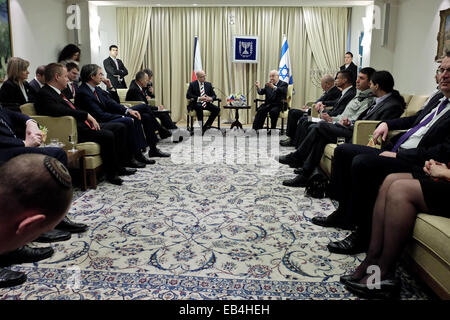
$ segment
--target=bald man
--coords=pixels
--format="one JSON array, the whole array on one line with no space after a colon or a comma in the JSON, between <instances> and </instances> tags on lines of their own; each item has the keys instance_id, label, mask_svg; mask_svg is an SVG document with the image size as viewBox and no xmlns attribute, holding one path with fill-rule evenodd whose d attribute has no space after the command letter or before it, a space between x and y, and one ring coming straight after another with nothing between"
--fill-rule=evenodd
<instances>
[{"instance_id":1,"label":"bald man","mask_svg":"<svg viewBox=\"0 0 450 320\"><path fill-rule=\"evenodd\" d=\"M220 108L211 103L217 98L212 85L210 82L206 82L206 73L202 70L196 72L197 80L190 83L189 87L186 94L186 98L190 100L188 107L188 111L195 110L199 120L203 120L203 110L207 110L211 113L208 119L204 124L202 130L203 133L210 128L215 119L219 114Z\"/></svg>"},{"instance_id":2,"label":"bald man","mask_svg":"<svg viewBox=\"0 0 450 320\"><path fill-rule=\"evenodd\" d=\"M50 257L53 253L53 248L31 248L24 245L36 239L42 234L55 228L63 219L70 207L73 194L70 175L65 166L54 158L40 154L24 154L13 158L0 167L0 266L7 266L13 264L28 262L35 262ZM0 287L8 287L23 283L27 279L23 273L0 268Z\"/></svg>"},{"instance_id":3,"label":"bald man","mask_svg":"<svg viewBox=\"0 0 450 320\"><path fill-rule=\"evenodd\" d=\"M262 129L268 112L271 119L271 129L275 129L279 115L282 109L283 105L283 99L286 99L288 85L286 82L279 80L279 73L276 69L269 72L269 80L261 90L260 86L260 82L257 80L255 84L259 95L265 95L265 103L260 106L255 116L253 125L253 129L256 130Z\"/></svg>"}]
</instances>

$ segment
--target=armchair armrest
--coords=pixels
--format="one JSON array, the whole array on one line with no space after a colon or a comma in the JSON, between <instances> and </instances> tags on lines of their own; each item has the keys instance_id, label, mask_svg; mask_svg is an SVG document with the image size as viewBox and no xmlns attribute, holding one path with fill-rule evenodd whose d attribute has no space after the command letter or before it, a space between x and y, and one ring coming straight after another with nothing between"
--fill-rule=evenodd
<instances>
[{"instance_id":1,"label":"armchair armrest","mask_svg":"<svg viewBox=\"0 0 450 320\"><path fill-rule=\"evenodd\" d=\"M142 104L145 102L141 101L126 101L123 103L121 104L128 108L136 105Z\"/></svg>"},{"instance_id":2,"label":"armchair armrest","mask_svg":"<svg viewBox=\"0 0 450 320\"><path fill-rule=\"evenodd\" d=\"M76 143L78 138L77 133L77 127L75 118L71 116L55 117L34 115L30 117L37 121L41 125L47 127L48 130L46 142L47 143L53 138L58 138L60 142L64 143L67 147L70 145L68 140L70 135L75 135L75 141Z\"/></svg>"},{"instance_id":3,"label":"armchair armrest","mask_svg":"<svg viewBox=\"0 0 450 320\"><path fill-rule=\"evenodd\" d=\"M363 145L367 145L369 141L369 139L375 129L377 125L380 121L362 120L355 122L354 126L352 142L354 144ZM379 148L379 145L376 146Z\"/></svg>"}]
</instances>

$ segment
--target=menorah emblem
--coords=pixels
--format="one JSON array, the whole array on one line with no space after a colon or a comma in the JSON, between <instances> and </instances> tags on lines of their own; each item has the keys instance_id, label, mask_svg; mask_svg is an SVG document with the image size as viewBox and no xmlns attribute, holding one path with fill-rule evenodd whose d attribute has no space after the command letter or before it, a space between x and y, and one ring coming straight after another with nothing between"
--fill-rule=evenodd
<instances>
[{"instance_id":1,"label":"menorah emblem","mask_svg":"<svg viewBox=\"0 0 450 320\"><path fill-rule=\"evenodd\" d=\"M242 41L240 42L241 54L243 56L247 56L251 54L251 51L250 53L249 50L252 51L251 49L252 45L252 42L246 42ZM243 47L243 52L242 50Z\"/></svg>"}]
</instances>

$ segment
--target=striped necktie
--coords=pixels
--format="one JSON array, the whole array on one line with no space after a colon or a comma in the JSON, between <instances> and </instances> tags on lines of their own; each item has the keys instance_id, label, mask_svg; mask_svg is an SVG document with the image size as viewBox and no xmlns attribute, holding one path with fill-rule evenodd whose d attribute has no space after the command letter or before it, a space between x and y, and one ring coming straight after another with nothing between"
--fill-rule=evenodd
<instances>
[{"instance_id":1,"label":"striped necktie","mask_svg":"<svg viewBox=\"0 0 450 320\"><path fill-rule=\"evenodd\" d=\"M205 94L204 83L201 83L200 90L201 95L202 97L206 95ZM207 104L207 102L205 101L202 102L202 107L205 108Z\"/></svg>"}]
</instances>

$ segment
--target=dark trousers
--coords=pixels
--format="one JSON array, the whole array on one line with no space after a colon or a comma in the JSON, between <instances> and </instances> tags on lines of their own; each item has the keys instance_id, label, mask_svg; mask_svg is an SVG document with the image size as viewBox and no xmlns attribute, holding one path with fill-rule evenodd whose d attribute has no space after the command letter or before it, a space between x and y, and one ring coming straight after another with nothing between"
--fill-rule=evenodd
<instances>
[{"instance_id":1,"label":"dark trousers","mask_svg":"<svg viewBox=\"0 0 450 320\"><path fill-rule=\"evenodd\" d=\"M127 149L126 128L125 124L117 122L111 122L107 123L100 123L101 130L92 130L84 126L78 127L79 142L85 142L90 141L98 143L100 146L100 153L102 160L104 169L107 176L113 176L117 173L119 168L125 164L128 158L127 152L120 152Z\"/></svg>"},{"instance_id":2,"label":"dark trousers","mask_svg":"<svg viewBox=\"0 0 450 320\"><path fill-rule=\"evenodd\" d=\"M298 122L293 140L293 142L294 146L299 147L301 143L306 137L308 134L308 130L310 126L314 124L313 122L309 122L307 117L303 117L298 120Z\"/></svg>"},{"instance_id":3,"label":"dark trousers","mask_svg":"<svg viewBox=\"0 0 450 320\"><path fill-rule=\"evenodd\" d=\"M50 156L55 158L67 167L67 156L64 150L60 148L50 147L45 147L41 148L37 147L27 147L20 147L4 148L0 149L0 161L5 162L16 156L23 154L31 153L42 154Z\"/></svg>"},{"instance_id":4,"label":"dark trousers","mask_svg":"<svg viewBox=\"0 0 450 320\"><path fill-rule=\"evenodd\" d=\"M207 110L211 112L211 113L206 122L203 126L205 128L210 128L215 119L219 114L220 110L220 108L210 103L207 103L206 107L203 109L202 105L201 103L197 103L190 106L195 110L197 115L197 119L202 122L203 116L203 110Z\"/></svg>"},{"instance_id":5,"label":"dark trousers","mask_svg":"<svg viewBox=\"0 0 450 320\"><path fill-rule=\"evenodd\" d=\"M325 146L329 143L335 143L337 137L346 137L348 140L352 135L352 130L342 126L331 123L323 122L319 122L308 127L308 133L292 156L298 159L300 164L303 164L303 170L305 175L311 174L316 166L318 166L322 157Z\"/></svg>"},{"instance_id":6,"label":"dark trousers","mask_svg":"<svg viewBox=\"0 0 450 320\"><path fill-rule=\"evenodd\" d=\"M126 134L127 140L128 154L133 155L140 153L140 150L145 149L147 145L145 139L144 133L143 133L141 121L130 117L122 117L120 118L114 119L108 122L115 123L123 123L126 127Z\"/></svg>"},{"instance_id":7,"label":"dark trousers","mask_svg":"<svg viewBox=\"0 0 450 320\"><path fill-rule=\"evenodd\" d=\"M166 129L177 129L177 127L175 123L172 120L170 116L169 112L163 112L151 111L152 114L161 121L161 125L158 126L162 127L161 126Z\"/></svg>"},{"instance_id":8,"label":"dark trousers","mask_svg":"<svg viewBox=\"0 0 450 320\"><path fill-rule=\"evenodd\" d=\"M141 105L136 105L131 108L132 109L139 112L141 116L141 120L145 133L145 137L147 144L151 149L155 149L158 139L156 133L157 130L162 130L161 126L156 119L156 117L147 104L139 104ZM142 128L141 131L142 133ZM143 149L145 148L140 148Z\"/></svg>"},{"instance_id":9,"label":"dark trousers","mask_svg":"<svg viewBox=\"0 0 450 320\"><path fill-rule=\"evenodd\" d=\"M271 129L275 129L276 127L278 118L281 111L281 105L275 104L262 104L259 108L255 116L255 118L253 124L253 129L256 130L262 129L268 113L270 117L271 121Z\"/></svg>"},{"instance_id":10,"label":"dark trousers","mask_svg":"<svg viewBox=\"0 0 450 320\"><path fill-rule=\"evenodd\" d=\"M303 111L296 109L290 109L288 113L288 118L287 122L286 135L292 139L294 139L298 124L299 120L302 118L305 113Z\"/></svg>"},{"instance_id":11,"label":"dark trousers","mask_svg":"<svg viewBox=\"0 0 450 320\"><path fill-rule=\"evenodd\" d=\"M336 197L339 202L339 207L346 216L342 219L348 224L357 226L368 239L370 239L370 234L373 210L378 191L382 183L386 176L392 173L409 172L413 171L414 165L408 162L394 158L390 158L378 155L384 150L364 146L349 144L342 144L335 149L332 173L332 184Z\"/></svg>"}]
</instances>

